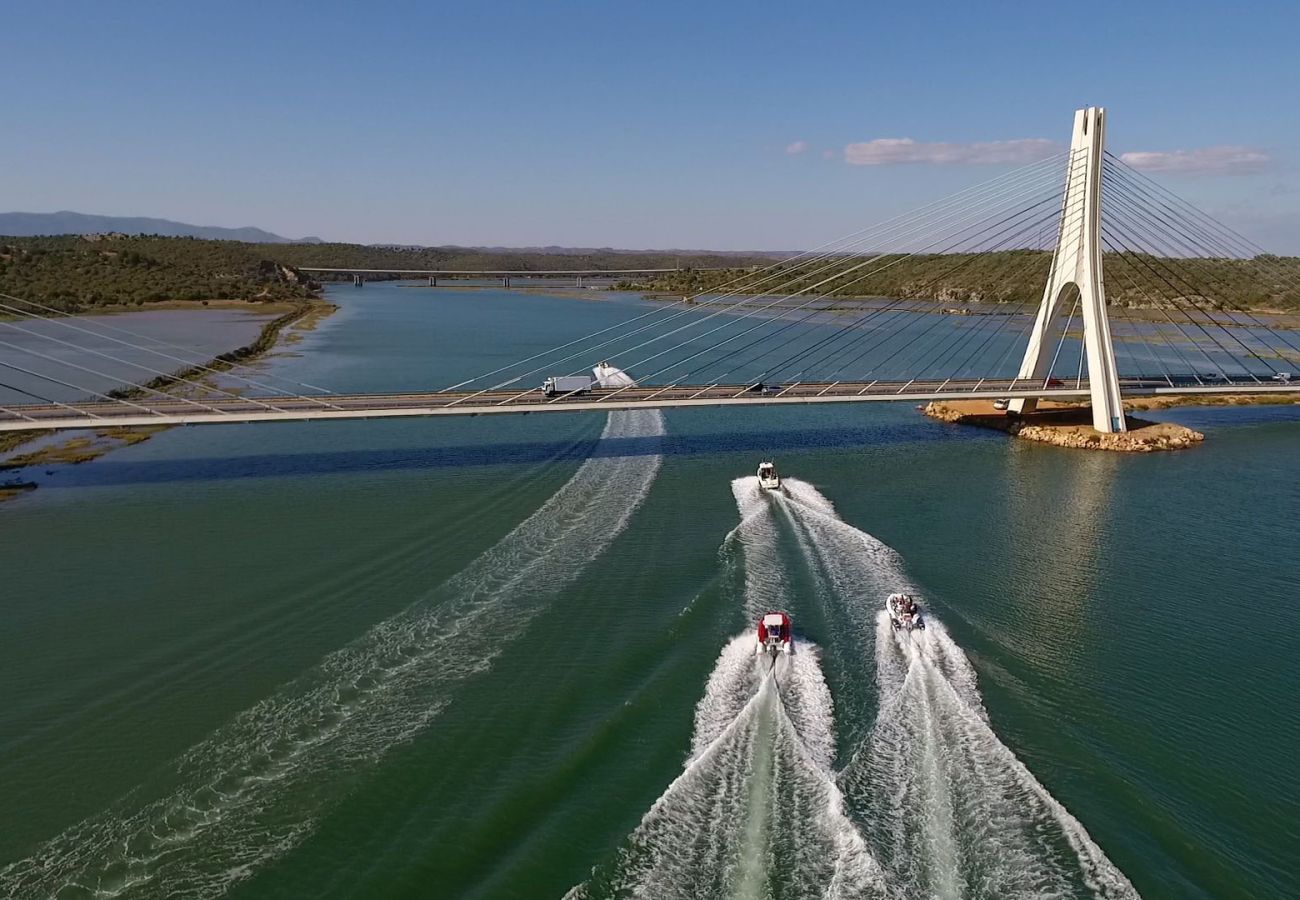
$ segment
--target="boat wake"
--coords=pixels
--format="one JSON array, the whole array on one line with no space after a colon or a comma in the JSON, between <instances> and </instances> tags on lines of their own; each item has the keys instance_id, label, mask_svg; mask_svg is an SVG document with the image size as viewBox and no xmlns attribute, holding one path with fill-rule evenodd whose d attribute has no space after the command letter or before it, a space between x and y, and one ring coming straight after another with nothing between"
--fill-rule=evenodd
<instances>
[{"instance_id":1,"label":"boat wake","mask_svg":"<svg viewBox=\"0 0 1300 900\"><path fill-rule=\"evenodd\" d=\"M991 898L1137 897L1135 890L1071 814L1038 781L993 731L982 703L973 666L929 608L925 631L895 632L881 604L892 591L917 592L904 575L899 557L883 543L840 520L831 503L810 485L788 478L782 502L804 545L864 632L875 632L858 646L874 647L875 675L880 695L876 724L853 752L839 778L854 818L861 823L872 850L883 861L891 888L908 897Z\"/></svg>"},{"instance_id":2,"label":"boat wake","mask_svg":"<svg viewBox=\"0 0 1300 900\"><path fill-rule=\"evenodd\" d=\"M105 811L58 834L29 857L0 868L0 896L114 897L129 891L131 896L204 897L219 894L299 843L348 787L348 781L395 745L424 730L447 704L455 683L486 668L504 644L524 630L532 617L620 534L651 487L660 465L660 456L596 456L585 461L567 483L505 537L429 595L323 659L316 668L230 721L181 757L160 778L139 787ZM663 420L656 410L610 413L601 440L662 436Z\"/></svg>"},{"instance_id":3,"label":"boat wake","mask_svg":"<svg viewBox=\"0 0 1300 900\"><path fill-rule=\"evenodd\" d=\"M684 768L642 820L610 865L597 868L589 881L570 892L569 898L624 897L883 897L882 875L859 832L845 816L843 800L830 769L834 748L831 700L818 664L816 647L804 641L794 655L756 655L754 635L747 633L732 640L721 652L696 711L692 749Z\"/></svg>"}]
</instances>

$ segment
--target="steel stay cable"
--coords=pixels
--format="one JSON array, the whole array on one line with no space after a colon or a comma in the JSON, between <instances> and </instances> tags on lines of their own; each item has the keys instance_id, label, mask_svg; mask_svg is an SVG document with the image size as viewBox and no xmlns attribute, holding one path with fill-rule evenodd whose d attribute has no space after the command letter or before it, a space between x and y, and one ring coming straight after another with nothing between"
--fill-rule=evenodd
<instances>
[{"instance_id":1,"label":"steel stay cable","mask_svg":"<svg viewBox=\"0 0 1300 900\"><path fill-rule=\"evenodd\" d=\"M1196 295L1205 296L1203 288L1190 282L1187 277L1179 273L1157 256L1153 254L1147 254L1149 263L1158 267L1171 278L1182 283L1185 287L1190 288ZM1211 312L1210 322L1238 343L1251 355L1262 362L1272 371L1276 373L1276 369L1269 364L1239 338L1232 329L1215 320ZM1143 216L1147 215L1144 209L1122 194L1117 196L1131 214ZM1163 248L1159 246L1160 233L1156 231L1157 238L1151 238L1151 231L1146 231L1146 237L1152 241L1154 249L1163 249L1167 253L1167 246ZM1192 298L1184 293L1190 303L1199 311L1201 309ZM1142 231L1142 225L1138 222L1130 222L1136 228ZM1148 225L1152 229L1158 229L1159 225ZM1257 325L1264 327L1262 323L1255 320Z\"/></svg>"},{"instance_id":2,"label":"steel stay cable","mask_svg":"<svg viewBox=\"0 0 1300 900\"><path fill-rule=\"evenodd\" d=\"M1103 227L1103 247L1113 255L1112 263L1122 262L1126 266L1127 270L1113 266L1108 269L1107 277L1113 274L1123 277L1138 295L1151 299L1149 292L1144 291L1135 277L1136 268L1126 255L1109 244ZM1203 383L1197 373L1197 369L1182 351L1181 347L1159 328L1155 328L1152 332L1154 337L1161 339L1187 367L1188 373L1199 382ZM1190 343L1196 344L1172 318L1165 314L1166 318L1176 331Z\"/></svg>"},{"instance_id":3,"label":"steel stay cable","mask_svg":"<svg viewBox=\"0 0 1300 900\"><path fill-rule=\"evenodd\" d=\"M30 397L49 405L55 405L64 407L84 415L91 415L74 407L54 400L5 382L0 382L0 388ZM34 422L38 420L21 412L17 409L0 406L0 411L16 418Z\"/></svg>"},{"instance_id":4,"label":"steel stay cable","mask_svg":"<svg viewBox=\"0 0 1300 900\"><path fill-rule=\"evenodd\" d=\"M1143 190L1144 183L1166 198L1162 200L1145 191L1144 195L1160 205L1174 217L1178 214L1167 205L1173 203L1192 216L1192 221L1183 221L1182 225L1200 237L1208 246L1201 247L1209 252L1209 257L1237 261L1254 267L1265 275L1270 275L1293 290L1300 290L1300 274L1284 267L1279 259L1190 203L1121 161L1115 159L1114 163L1136 189ZM1300 352L1300 348L1290 342L1281 329L1276 331L1253 315L1249 310L1231 303L1226 303L1230 308L1247 316L1259 326L1293 351Z\"/></svg>"},{"instance_id":5,"label":"steel stay cable","mask_svg":"<svg viewBox=\"0 0 1300 900\"><path fill-rule=\"evenodd\" d=\"M927 324L896 348L891 350L884 358L875 363L862 375L863 379L877 373L880 365L887 361L897 359L906 351L930 335L945 322L945 317L936 316L934 321ZM903 336L903 331L896 334L887 334L880 340L863 348L853 357L841 365L837 371L841 371L855 365L865 356L886 346L897 337ZM1006 326L1005 320L998 327Z\"/></svg>"},{"instance_id":6,"label":"steel stay cable","mask_svg":"<svg viewBox=\"0 0 1300 900\"><path fill-rule=\"evenodd\" d=\"M1226 258L1236 258L1233 253L1248 257L1245 261L1260 264L1259 256L1268 259L1277 259L1276 255L1267 251L1240 233L1216 219L1190 202L1166 188L1158 182L1108 152L1105 157L1113 166L1126 174L1132 183L1143 183L1157 193L1164 195L1166 200L1182 207L1201 223L1202 233L1214 234L1217 229L1221 241L1228 247L1236 245L1239 249L1227 254ZM1262 265L1272 266L1276 272L1294 285L1300 275L1282 268L1276 263Z\"/></svg>"},{"instance_id":7,"label":"steel stay cable","mask_svg":"<svg viewBox=\"0 0 1300 900\"><path fill-rule=\"evenodd\" d=\"M708 336L737 323L769 309L792 298L797 294L791 294L776 299L769 303L751 310L708 331L683 341L636 363L633 367L639 366L649 361L679 349L686 345ZM839 272L834 276L816 284L801 289L799 293L805 292L829 283L846 274L887 256L881 255L867 259L843 272ZM782 317L778 316L760 322L759 326L750 327L744 331L716 344L702 352L708 352L708 349L715 349L723 344L728 343L753 331L757 327L774 322L782 321ZM899 257L864 275L860 277L851 283L856 283L866 277L877 272L891 267L908 258L918 254L914 253L903 256L894 253L888 256ZM648 345L685 329L688 325L677 329L664 335L645 341L631 349L635 350ZM787 311L796 312L815 302L826 299L825 295L813 297ZM643 380L655 377L675 365L679 365L702 354L698 352L687 359L674 361L671 365L654 373ZM961 227L957 233L964 233L981 224L981 221ZM597 402L601 402L620 393L627 388L620 388L611 394L600 398ZM523 392L501 402L509 402L525 395L528 392ZM742 300L739 304L732 304L728 309L736 307L746 301ZM712 318L721 313L715 313L705 317L705 319ZM552 402L563 400L566 395L562 395Z\"/></svg>"},{"instance_id":8,"label":"steel stay cable","mask_svg":"<svg viewBox=\"0 0 1300 900\"><path fill-rule=\"evenodd\" d=\"M1075 161L1082 158L1083 150L1069 160L1064 185L1059 189L1061 196L1061 206L1059 212L1052 215L1060 217L1057 229L1057 247L1065 244L1070 238L1070 234L1076 232L1067 232L1066 226L1070 219L1066 216L1073 208L1066 205L1070 188L1081 177L1082 170L1074 165ZM890 338L886 339L868 347L859 353L842 368L853 365L867 353L884 345ZM1053 277L1058 260L1058 253L1053 253L1049 267L1048 280ZM925 330L903 346L898 352L913 344L930 329ZM1075 202L1075 206L1083 202L1082 194ZM1046 224L1053 216L1044 217L1042 224ZM866 374L871 374L874 368Z\"/></svg>"},{"instance_id":9,"label":"steel stay cable","mask_svg":"<svg viewBox=\"0 0 1300 900\"><path fill-rule=\"evenodd\" d=\"M1135 249L1133 239L1123 232L1118 232L1118 227L1112 223L1102 223L1103 240L1113 253L1124 259L1136 276L1141 274L1142 270L1155 275L1156 280L1163 280L1159 273L1143 260L1143 251ZM1227 379L1226 370L1210 356L1206 348L1190 335L1183 325L1175 320L1166 306L1158 302L1155 307L1176 330L1205 357L1210 364L1220 370L1220 375ZM1168 302L1173 309L1187 319L1190 326L1200 330L1216 346L1232 359L1232 354L1208 332L1203 325L1161 293L1157 293L1158 299ZM1176 297L1180 292L1165 280L1165 285L1171 289Z\"/></svg>"},{"instance_id":10,"label":"steel stay cable","mask_svg":"<svg viewBox=\"0 0 1300 900\"><path fill-rule=\"evenodd\" d=\"M902 333L900 332L886 332L873 343L869 343L847 362L840 363L833 371L837 374L855 364L867 354L888 344ZM1032 232L1053 218L1063 214L1063 210L1058 210L1022 227L1020 231L1010 237L1005 243L1014 243L1026 234ZM919 334L915 335L901 347L891 353L891 359L937 327L943 317L935 317L936 321L923 328ZM967 259L950 269L934 280L931 285L935 284L959 270L972 261L973 257ZM845 354L841 352L831 359L838 360ZM864 379L874 371L874 367L864 375ZM851 350L855 345L851 343L845 350Z\"/></svg>"},{"instance_id":11,"label":"steel stay cable","mask_svg":"<svg viewBox=\"0 0 1300 900\"><path fill-rule=\"evenodd\" d=\"M1162 281L1173 292L1174 297L1169 298L1172 303L1181 292L1161 272L1157 271L1140 251L1134 249L1132 244L1137 242L1132 238L1112 220L1109 227L1103 225L1103 231L1109 231L1113 241L1116 231L1120 236L1121 245L1127 249L1131 257ZM1235 360L1232 352L1219 341L1205 326L1184 310L1180 310L1185 318L1230 358ZM1277 372L1273 367L1248 348L1240 339L1233 337L1239 344L1268 367L1272 371ZM1211 359L1211 364L1216 365L1225 379L1231 381L1223 367ZM1246 370L1248 375L1258 381L1258 377ZM1206 358L1210 359L1209 354L1205 352ZM1179 309L1176 304L1174 309Z\"/></svg>"},{"instance_id":12,"label":"steel stay cable","mask_svg":"<svg viewBox=\"0 0 1300 900\"><path fill-rule=\"evenodd\" d=\"M865 245L865 236L894 224L916 219L932 210L969 202L972 198L968 196L992 190L1001 182L1053 162L1052 157L1025 166L926 205L855 232L846 237L834 239L815 248L769 265L762 272L780 272L781 268L812 254L815 258L806 262L832 257L849 247ZM660 315L672 307L660 307L628 320L591 333L459 383L443 390L451 391L547 356L649 317ZM495 390L542 371L543 366L487 390ZM718 287L726 287L750 277L752 273L747 273ZM734 290L705 302L709 304L741 291ZM557 361L563 362L584 354L578 353ZM828 250L839 244L844 245L837 250ZM608 344L603 344L593 349L598 349ZM703 296L702 292L694 298Z\"/></svg>"},{"instance_id":13,"label":"steel stay cable","mask_svg":"<svg viewBox=\"0 0 1300 900\"><path fill-rule=\"evenodd\" d=\"M1016 317L1026 315L1028 308L1034 309L1041 305L1041 299L1029 299L1017 302L1012 311L993 314L987 317L1000 320L975 347L962 360L952 371L952 375L946 380L954 380L960 372L985 350L992 341L1006 332L1007 328L1014 322ZM1077 304L1077 299L1071 310L1048 372L1049 379L1063 345L1066 333L1072 321ZM1012 341L991 371L997 372L1017 344ZM1016 338L1024 337L1032 327L1036 316L1032 316L1020 328ZM986 326L981 322L971 331L972 343L974 335L985 330ZM1021 266L1016 272L1018 276L1027 266ZM959 344L954 347L954 351L961 348Z\"/></svg>"},{"instance_id":14,"label":"steel stay cable","mask_svg":"<svg viewBox=\"0 0 1300 900\"><path fill-rule=\"evenodd\" d=\"M1149 352L1152 360L1163 370L1165 380L1173 387L1174 383L1171 371L1155 348L1147 338L1146 333L1139 325L1158 325L1159 323L1136 322L1123 316L1121 307L1114 307L1115 311L1119 318L1129 323L1134 331L1138 335ZM1189 369L1194 370L1178 348L1157 326L1151 329L1152 337L1162 340L1177 355L1183 358ZM1107 278L1114 274L1126 280L1136 294L1141 295L1142 290L1132 276L1122 269L1112 268L1107 271ZM1121 260L1127 265L1127 260Z\"/></svg>"},{"instance_id":15,"label":"steel stay cable","mask_svg":"<svg viewBox=\"0 0 1300 900\"><path fill-rule=\"evenodd\" d=\"M1211 366L1219 369L1220 375L1227 379L1226 371L1210 356L1208 352L1169 312L1163 304L1164 296L1156 293L1156 302L1153 306L1183 339L1187 343L1200 352ZM1135 261L1136 255L1129 251L1125 245L1119 242L1111 235L1109 227L1103 224L1102 230L1103 242L1116 257L1123 260L1130 268L1135 279L1141 275L1138 265ZM1181 350L1179 355L1189 367L1189 374L1200 383L1204 384L1201 374Z\"/></svg>"},{"instance_id":16,"label":"steel stay cable","mask_svg":"<svg viewBox=\"0 0 1300 900\"><path fill-rule=\"evenodd\" d=\"M97 328L123 334L167 348L187 353L198 352L189 348L147 335L101 322L82 319L83 325L93 325ZM38 302L0 292L0 298L25 304L54 315L42 317L48 320L70 327L76 327L63 322L63 318L70 318L72 314ZM271 373L263 373L267 378L330 394L334 392L322 387L300 382ZM275 391L283 390L269 385L264 385L246 377L236 375L230 370L220 370L222 374L226 374L248 383ZM248 364L226 361L232 369L245 369L258 371ZM166 356L151 348L134 344L126 344L140 350ZM189 365L201 368L208 368L192 360L178 359ZM102 337L109 337L82 327L77 329ZM305 395L293 394L296 398L306 400L314 399Z\"/></svg>"},{"instance_id":17,"label":"steel stay cable","mask_svg":"<svg viewBox=\"0 0 1300 900\"><path fill-rule=\"evenodd\" d=\"M834 275L812 285L804 287L793 293L779 297L773 301L727 321L721 327L716 327L705 333L673 346L664 351L642 360L632 366L633 368L681 347L688 343L692 343L701 338L715 333L723 328L728 327L766 310L778 304L843 277L847 274L886 257L888 254L875 254L846 270L839 271ZM724 314L764 296L762 293L757 296L745 296L733 303L727 304L721 309L711 312L703 317L694 320L673 330L644 341L630 348L624 348L618 352L628 353L665 339L695 326ZM590 348L571 355L558 362L564 362L585 355L589 355L592 350L600 349L625 338L625 335L603 343L594 348ZM977 226L982 223L977 221L972 224L960 225L947 225L947 230L958 229L956 233L961 233ZM525 395L531 391L524 391L500 402L507 403ZM781 287L797 284L801 277L808 276L798 276L784 283ZM823 267L820 271L833 268L842 261L843 257L839 257L830 265ZM528 374L534 374L542 369L539 368L530 373L511 380L505 384L516 382ZM790 311L796 311L808 305L806 301ZM463 402L479 394L463 398L455 402ZM638 333L654 326L650 325L637 330ZM920 226L912 226L914 232ZM823 297L817 297L813 300L825 299ZM891 265L901 261L900 259L894 261ZM615 394L620 393L624 389L619 389ZM668 321L678 317L673 315ZM564 399L563 395L556 399Z\"/></svg>"},{"instance_id":18,"label":"steel stay cable","mask_svg":"<svg viewBox=\"0 0 1300 900\"><path fill-rule=\"evenodd\" d=\"M11 363L0 361L0 366L46 381L106 400L113 404L124 404L148 413L158 415L164 414L129 401L112 397L107 394L36 372ZM85 410L76 409L78 413L101 421L107 418Z\"/></svg>"},{"instance_id":19,"label":"steel stay cable","mask_svg":"<svg viewBox=\"0 0 1300 900\"><path fill-rule=\"evenodd\" d=\"M176 377L172 374L67 341L24 328L13 323L0 321L0 326L11 328L28 335L73 348L80 352L87 353L161 377L169 378L175 381L206 389L207 386L193 380ZM219 393L244 401L252 402L271 410L283 412L283 410L252 398L243 397L234 393L216 388L211 388ZM215 408L179 395L165 395L214 412ZM144 385L131 385L139 388Z\"/></svg>"},{"instance_id":20,"label":"steel stay cable","mask_svg":"<svg viewBox=\"0 0 1300 900\"><path fill-rule=\"evenodd\" d=\"M855 284L874 274L892 267L902 262L915 256L920 255L931 249L939 242L936 241L929 245L918 250L905 255L899 256L888 263L868 272L849 283ZM716 328L703 334L682 342L674 347L651 356L637 363L638 366L643 364L649 361L675 349L679 349L686 344L691 343L703 337L706 337L720 329ZM749 333L755 328L776 320L766 320L758 326L752 326L748 329L723 341L716 345L710 349L715 349L723 344ZM759 312L765 311L778 302L785 299L790 299L790 297L785 297L745 314L735 321L739 321L749 317ZM806 307L811 303L826 299L827 295L820 295L810 299L788 311L791 312L796 312ZM973 224L973 225L962 228L958 233L963 235L967 232L976 227L983 226L986 220L982 220ZM840 277L877 260L873 259L856 266L844 273L840 273ZM609 395L602 396L597 402L602 402L620 393L627 388L622 388ZM809 290L823 285L836 279L827 279L827 280L810 287ZM647 378L653 378L667 369L661 369ZM1006 221L1004 218L1002 221L993 223L993 225L987 227L996 227ZM672 365L679 365L687 360L678 360ZM1012 215L1019 215L1023 213L1023 209ZM699 355L698 353L687 359L693 358ZM961 240L969 239L963 237ZM671 368L671 365L666 368ZM1049 197L1048 200L1053 199ZM1036 205L1041 205L1041 203Z\"/></svg>"},{"instance_id":21,"label":"steel stay cable","mask_svg":"<svg viewBox=\"0 0 1300 900\"><path fill-rule=\"evenodd\" d=\"M250 379L204 365L196 364L187 360L91 331L53 317L42 316L1 303L0 308L41 321L46 321L138 350L178 362L190 367L217 374L229 374L238 380L274 391L278 389L254 381ZM270 399L289 398L322 405L328 408L339 410L337 406L319 398L302 395L277 393ZM154 374L171 378L176 381L208 389L206 385L191 379L186 379L148 367L139 367ZM213 386L209 389L227 396L254 402L260 402L256 398L243 396ZM129 365L136 365L123 359L110 355L106 358ZM76 344L61 342L98 355L104 355L88 348L81 348ZM280 411L278 407L263 403L258 403L269 409ZM49 337L23 329L18 329L29 334L33 334L39 337ZM8 297L0 293L0 297Z\"/></svg>"},{"instance_id":22,"label":"steel stay cable","mask_svg":"<svg viewBox=\"0 0 1300 900\"><path fill-rule=\"evenodd\" d=\"M781 326L774 331L756 338L745 345L724 355L723 359L727 359L755 346L769 340L779 334L807 321L811 317L823 311L816 308L801 317L794 319L789 319L779 315L771 319L764 320L741 333L702 350L683 360L677 360L668 366L659 370L650 377L652 378L688 361L713 350L722 345L757 330L766 325L784 322ZM891 267L909 257L903 257L877 269L860 276L849 283L839 286L840 289L856 284L877 273ZM789 311L795 312L815 301L827 299L830 295L823 295L813 298ZM800 334L796 333L795 335L778 345L776 349L788 345L790 341L798 338ZM700 370L698 367L682 377L683 379ZM713 360L712 364L717 365L721 360ZM671 384L664 388L665 390L675 385ZM763 377L769 372L765 371ZM850 327L846 325L844 329Z\"/></svg>"},{"instance_id":23,"label":"steel stay cable","mask_svg":"<svg viewBox=\"0 0 1300 900\"><path fill-rule=\"evenodd\" d=\"M853 331L861 329L861 325L875 316L888 311L906 301L897 298L890 303L861 315L843 325L836 331L824 337L809 347L797 353L778 364L770 367L753 380L759 382L768 375L778 371L810 352L814 351L832 341L847 335ZM784 327L770 334L761 336L743 347L728 354L728 357L734 355L768 340L781 332L802 323L822 310L818 309L797 320L788 321ZM961 262L936 276L922 286L921 290L933 286L964 266L968 265L977 257L979 252L972 248ZM1011 237L1003 240L1002 244L1013 243L1024 234L1039 226L1040 222L1035 222ZM792 341L798 339L801 335L797 333L775 347L763 351L767 353L788 345ZM757 357L753 357L739 365L743 367L754 361ZM699 367L681 377L689 377L699 371ZM792 377L799 378L807 367ZM833 352L822 357L822 361L832 356ZM855 284L864 279L860 278L849 284ZM717 377L719 381L729 372ZM1000 237L1001 233L988 240Z\"/></svg>"},{"instance_id":24,"label":"steel stay cable","mask_svg":"<svg viewBox=\"0 0 1300 900\"><path fill-rule=\"evenodd\" d=\"M826 346L840 340L843 346L833 348L811 363L805 361L803 369L792 377L798 377L815 366L824 365L832 372L841 371L845 366L835 369L830 367L858 346L858 341L863 340L872 332L863 332L858 322L850 322L842 326L841 330L824 341ZM995 246L967 253L966 259L922 285L918 290L925 292L976 260L981 254L999 252L1012 247L1027 234L1034 232L1046 220L1056 213L1021 227L1019 231L1001 241ZM929 334L948 318L933 311L934 300L924 300L922 307L900 311L902 316L914 312L932 316L932 321L922 328L922 335ZM764 375L779 373L821 347L816 344L770 368ZM903 332L882 332L881 339L872 345L872 349L881 347ZM855 330L861 333L854 337Z\"/></svg>"},{"instance_id":25,"label":"steel stay cable","mask_svg":"<svg viewBox=\"0 0 1300 900\"><path fill-rule=\"evenodd\" d=\"M1300 287L1295 275L1259 263L1258 259L1243 260L1229 253L1223 253L1224 246L1215 247L1212 235L1208 238L1195 224L1178 220L1176 212L1158 197L1154 197L1124 171L1111 165L1115 179L1163 209L1163 213L1153 213L1135 196L1121 196L1130 207L1135 207L1149 220L1158 219L1175 231L1176 235L1172 240L1166 236L1166 243L1171 243L1195 251L1191 256L1184 257L1185 261L1204 273L1211 280L1223 285L1222 275L1204 264L1211 259L1223 259L1247 263L1262 269L1296 288ZM1286 346L1290 351L1300 353L1300 346L1293 344L1282 334L1261 321L1248 309L1225 299L1221 295L1218 302L1229 309L1244 316L1269 335Z\"/></svg>"},{"instance_id":26,"label":"steel stay cable","mask_svg":"<svg viewBox=\"0 0 1300 900\"><path fill-rule=\"evenodd\" d=\"M0 339L0 345L59 365L85 372L109 380L114 383L120 383L121 379L111 375L35 351ZM210 412L220 412L228 416L227 412L200 404L174 395L170 395L144 385L133 385L132 387L163 397L171 401L180 400ZM114 402L121 403L140 409L153 412L148 408L121 398L117 398L76 385L66 384L66 385ZM58 382L50 377L49 380Z\"/></svg>"}]
</instances>

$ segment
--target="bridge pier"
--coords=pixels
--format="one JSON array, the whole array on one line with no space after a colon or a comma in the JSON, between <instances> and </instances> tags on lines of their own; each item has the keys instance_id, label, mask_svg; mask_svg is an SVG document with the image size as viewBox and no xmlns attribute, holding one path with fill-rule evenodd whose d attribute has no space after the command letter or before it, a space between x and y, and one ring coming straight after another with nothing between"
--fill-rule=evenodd
<instances>
[{"instance_id":1,"label":"bridge pier","mask_svg":"<svg viewBox=\"0 0 1300 900\"><path fill-rule=\"evenodd\" d=\"M428 286L432 288L433 287L437 287L437 276L430 275L428 279Z\"/></svg>"},{"instance_id":2,"label":"bridge pier","mask_svg":"<svg viewBox=\"0 0 1300 900\"><path fill-rule=\"evenodd\" d=\"M507 289L511 288L511 280L509 275L503 275L502 278L503 287Z\"/></svg>"},{"instance_id":3,"label":"bridge pier","mask_svg":"<svg viewBox=\"0 0 1300 900\"><path fill-rule=\"evenodd\" d=\"M1105 112L1101 107L1077 110L1056 247L1044 294L1017 378L1041 386L1049 375L1074 288L1083 313L1084 341L1091 398L1091 410L1095 431L1107 433L1127 431L1105 298L1102 262L1101 221L1101 185L1104 150ZM1019 414L1035 410L1036 398L1011 400L1007 411Z\"/></svg>"},{"instance_id":4,"label":"bridge pier","mask_svg":"<svg viewBox=\"0 0 1300 900\"><path fill-rule=\"evenodd\" d=\"M364 276L357 274L353 274L353 286L359 287L364 285Z\"/></svg>"}]
</instances>

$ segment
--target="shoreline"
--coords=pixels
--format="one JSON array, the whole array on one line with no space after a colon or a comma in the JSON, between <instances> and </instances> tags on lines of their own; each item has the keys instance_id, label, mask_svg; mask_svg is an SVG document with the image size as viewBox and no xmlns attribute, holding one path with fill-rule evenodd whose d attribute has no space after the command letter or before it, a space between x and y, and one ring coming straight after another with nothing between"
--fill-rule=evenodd
<instances>
[{"instance_id":1,"label":"shoreline","mask_svg":"<svg viewBox=\"0 0 1300 900\"><path fill-rule=\"evenodd\" d=\"M825 305L811 306L798 310L802 312L814 311L838 315L861 314L879 311L904 312L922 315L943 315L959 317L1010 316L1034 317L1036 310L1019 308L1022 304L1003 302L974 303L933 298L913 298L899 299L872 295L821 297ZM1259 324L1220 317L1207 310L1188 310L1184 312L1195 325L1231 328L1257 328L1262 325L1270 329L1300 331L1300 311L1248 309L1239 311L1228 311L1230 315L1261 319ZM1157 325L1167 321L1167 311L1158 307L1133 307L1109 306L1111 318L1127 318ZM801 301L793 299L767 307L759 295L733 301L734 308L743 310L761 305L778 317L783 311L794 311ZM693 298L684 305L708 306L709 300L697 301L689 294L641 290L642 299L653 302L683 304L684 296Z\"/></svg>"},{"instance_id":2,"label":"shoreline","mask_svg":"<svg viewBox=\"0 0 1300 900\"><path fill-rule=\"evenodd\" d=\"M994 409L990 401L932 401L922 408L924 414L941 422L998 430L1026 440L1071 448L1128 452L1145 452L1186 449L1204 441L1204 434L1180 425L1154 422L1127 414L1133 412L1191 407L1255 406L1300 406L1299 392L1292 394L1248 395L1187 395L1133 398L1123 400L1129 432L1103 435L1092 428L1090 406L1084 401L1040 401L1038 410L1021 418Z\"/></svg>"},{"instance_id":3,"label":"shoreline","mask_svg":"<svg viewBox=\"0 0 1300 900\"><path fill-rule=\"evenodd\" d=\"M1154 422L1126 415L1127 432L1101 433L1093 428L1090 406L1041 401L1034 412L1016 416L996 409L990 401L980 400L949 401L932 401L923 408L924 415L942 422L1002 431L1020 439L1067 448L1116 452L1141 453L1187 449L1204 441L1204 434L1181 425Z\"/></svg>"},{"instance_id":4,"label":"shoreline","mask_svg":"<svg viewBox=\"0 0 1300 900\"><path fill-rule=\"evenodd\" d=\"M95 460L118 448L140 443L172 426L157 426L137 429L105 427L84 429L92 433L73 432L67 437L26 453L10 454L27 444L52 438L55 433L47 431L12 433L0 440L0 487L0 503L38 489L39 483L22 478L22 469L44 466L75 465ZM281 314L264 323L253 341L205 361L138 385L115 389L107 393L121 400L145 395L148 389L165 392L197 382L211 388L211 379L240 365L265 357L282 344L296 343L302 339L300 331L313 330L321 320L334 312L339 306L321 299L297 303L274 302L259 305L264 312L269 307ZM213 301L205 306L199 301L166 301L157 305L175 309L211 309L216 303L246 309L252 304L243 301ZM120 307L118 314L141 311L143 307Z\"/></svg>"}]
</instances>

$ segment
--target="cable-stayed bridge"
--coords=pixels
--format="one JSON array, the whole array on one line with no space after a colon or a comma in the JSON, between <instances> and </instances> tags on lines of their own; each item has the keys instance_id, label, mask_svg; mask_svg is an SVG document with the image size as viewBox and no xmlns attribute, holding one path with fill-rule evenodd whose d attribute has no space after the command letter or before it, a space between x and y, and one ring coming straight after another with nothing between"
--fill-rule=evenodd
<instances>
[{"instance_id":1,"label":"cable-stayed bridge","mask_svg":"<svg viewBox=\"0 0 1300 900\"><path fill-rule=\"evenodd\" d=\"M729 274L690 272L700 285L679 301L629 307L622 321L438 389L368 394L338 393L231 361L196 361L193 351L105 323L73 319L30 299L0 295L0 386L0 432L104 427L661 408L988 398L1008 400L1009 414L1029 412L1040 399L1089 400L1097 431L1124 430L1123 397L1165 394L1274 394L1294 391L1289 375L1300 367L1300 336L1251 311L1251 307L1299 305L1300 265L1266 253L1105 150L1105 112L1093 107L1076 113L1070 149L891 220L769 266ZM548 392L538 387L546 377L582 375L606 358L637 379ZM122 390L123 370L136 386Z\"/></svg>"}]
</instances>

